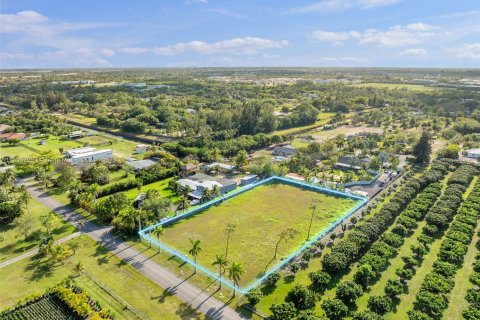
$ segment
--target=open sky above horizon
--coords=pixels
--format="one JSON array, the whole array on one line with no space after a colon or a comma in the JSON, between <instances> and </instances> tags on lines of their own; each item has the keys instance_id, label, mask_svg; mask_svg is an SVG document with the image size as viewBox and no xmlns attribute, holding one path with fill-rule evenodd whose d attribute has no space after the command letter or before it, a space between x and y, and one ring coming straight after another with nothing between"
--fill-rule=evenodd
<instances>
[{"instance_id":1,"label":"open sky above horizon","mask_svg":"<svg viewBox=\"0 0 480 320\"><path fill-rule=\"evenodd\" d=\"M405 67L449 67L480 68L480 3L476 0L449 1L443 0L315 0L280 1L262 0L225 1L217 0L168 0L162 1L86 0L75 2L52 0L2 0L0 4L0 69L25 68L138 67L295 66Z\"/></svg>"}]
</instances>

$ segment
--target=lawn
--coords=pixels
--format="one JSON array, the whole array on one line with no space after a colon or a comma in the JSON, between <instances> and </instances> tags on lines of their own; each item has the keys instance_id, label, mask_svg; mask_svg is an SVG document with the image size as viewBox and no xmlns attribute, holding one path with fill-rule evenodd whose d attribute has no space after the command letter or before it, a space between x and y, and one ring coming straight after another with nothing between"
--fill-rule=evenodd
<instances>
[{"instance_id":1,"label":"lawn","mask_svg":"<svg viewBox=\"0 0 480 320\"><path fill-rule=\"evenodd\" d=\"M143 192L145 192L152 189L155 190L159 191L162 197L172 199L170 200L174 201L178 200L178 196L170 189L168 185L169 181L173 179L174 178L170 178L162 180L150 184L144 185L141 187L141 191L139 192L138 189L134 188L129 190L125 192L128 198L132 200L133 200L137 197L139 193Z\"/></svg>"},{"instance_id":2,"label":"lawn","mask_svg":"<svg viewBox=\"0 0 480 320\"><path fill-rule=\"evenodd\" d=\"M23 236L13 224L8 225L0 225L0 233L4 238L4 240L0 242L0 262L5 261L37 247L38 243L34 236L30 238L27 242ZM40 219L41 216L49 213L48 209L38 202L32 199L29 203L28 208L28 212L24 213L29 216L33 226L30 234L35 234L39 235L40 232L46 232L45 227L41 224ZM59 239L69 235L75 231L75 227L60 218L56 227L52 233L54 239Z\"/></svg>"},{"instance_id":3,"label":"lawn","mask_svg":"<svg viewBox=\"0 0 480 320\"><path fill-rule=\"evenodd\" d=\"M241 288L248 285L261 275L265 271L276 265L285 257L296 251L306 241L311 214L309 207L314 200L320 204L312 223L311 233L312 237L322 231L344 214L356 204L355 200L337 197L318 192L307 190L281 183L272 183L258 186L253 189L238 195L218 205L206 209L200 213L181 220L166 228L161 240L166 245L187 255L190 248L189 238L201 240L202 251L198 256L198 263L216 272L211 265L217 254L225 254L226 248L226 239L225 230L228 224L235 224L235 230L230 237L228 255L228 260L238 262L244 266L245 272L240 283ZM291 241L283 241L279 244L277 258L273 259L275 247L281 232L288 228L292 228L298 232Z\"/></svg>"},{"instance_id":4,"label":"lawn","mask_svg":"<svg viewBox=\"0 0 480 320\"><path fill-rule=\"evenodd\" d=\"M101 290L91 282L81 277L79 283L86 291L90 295L115 311L118 319L132 319L132 312L119 307L119 303L126 301L138 311L141 318L159 319L160 314L162 319L195 319L203 317L176 298L169 294L162 288L139 273L129 265L122 261L90 238L82 236L79 242L79 247L69 263L64 265L48 263L45 259L31 258L24 259L9 266L0 269L0 276L2 287L2 293L0 297L0 309L13 305L18 300L30 294L37 292L43 292L46 288L55 284L69 275L73 274L73 265L78 261L82 262L86 271L96 279L101 279L102 283L113 295ZM113 297L121 298L117 300Z\"/></svg>"},{"instance_id":5,"label":"lawn","mask_svg":"<svg viewBox=\"0 0 480 320\"><path fill-rule=\"evenodd\" d=\"M275 131L274 130L273 134L280 135L292 135L302 131L316 128L324 125L328 123L335 115L334 113L320 113L317 118L317 121L313 124L300 127L295 127L287 129Z\"/></svg>"}]
</instances>

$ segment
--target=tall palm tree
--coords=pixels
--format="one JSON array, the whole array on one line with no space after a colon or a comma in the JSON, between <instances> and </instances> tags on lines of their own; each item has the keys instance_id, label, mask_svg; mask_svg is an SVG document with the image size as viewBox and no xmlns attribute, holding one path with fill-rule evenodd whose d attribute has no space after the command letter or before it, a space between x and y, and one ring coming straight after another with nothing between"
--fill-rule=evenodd
<instances>
[{"instance_id":1,"label":"tall palm tree","mask_svg":"<svg viewBox=\"0 0 480 320\"><path fill-rule=\"evenodd\" d=\"M229 243L230 235L235 231L236 225L234 224L228 224L225 230L225 234L227 235L226 248L225 254L225 258L227 258L228 254Z\"/></svg>"},{"instance_id":2,"label":"tall palm tree","mask_svg":"<svg viewBox=\"0 0 480 320\"><path fill-rule=\"evenodd\" d=\"M58 216L52 211L49 212L49 213L40 217L40 220L43 226L45 226L45 227L47 231L47 236L50 237L51 235L52 230L54 229L58 222Z\"/></svg>"},{"instance_id":3,"label":"tall palm tree","mask_svg":"<svg viewBox=\"0 0 480 320\"><path fill-rule=\"evenodd\" d=\"M239 285L238 285L242 275L246 272L245 271L242 264L237 262L232 262L229 268L228 269L229 275L228 275L230 280L231 279L234 283L234 287L236 286L238 289ZM234 288L233 293L233 297L235 297L236 290Z\"/></svg>"},{"instance_id":4,"label":"tall palm tree","mask_svg":"<svg viewBox=\"0 0 480 320\"><path fill-rule=\"evenodd\" d=\"M194 240L190 238L189 240L192 246L190 250L189 249L189 254L193 256L195 265L194 274L196 274L197 268L196 266L197 262L197 257L198 253L200 253L202 249L201 248L201 241L197 239L198 240Z\"/></svg>"},{"instance_id":5,"label":"tall palm tree","mask_svg":"<svg viewBox=\"0 0 480 320\"><path fill-rule=\"evenodd\" d=\"M221 190L219 186L218 185L214 185L212 189L212 198L215 198L220 196L221 194Z\"/></svg>"},{"instance_id":6,"label":"tall palm tree","mask_svg":"<svg viewBox=\"0 0 480 320\"><path fill-rule=\"evenodd\" d=\"M29 213L28 204L30 202L31 198L31 196L28 191L26 186L25 185L21 185L19 188L19 192L18 201L21 205L25 206L27 213Z\"/></svg>"},{"instance_id":7,"label":"tall palm tree","mask_svg":"<svg viewBox=\"0 0 480 320\"><path fill-rule=\"evenodd\" d=\"M221 290L222 286L221 278L225 268L226 267L228 262L225 257L225 256L217 254L216 257L215 261L211 264L214 266L218 266L219 268L219 288L217 289Z\"/></svg>"},{"instance_id":8,"label":"tall palm tree","mask_svg":"<svg viewBox=\"0 0 480 320\"><path fill-rule=\"evenodd\" d=\"M1 176L1 181L0 181L5 191L7 187L12 186L15 180L15 171L11 169L7 169Z\"/></svg>"},{"instance_id":9,"label":"tall palm tree","mask_svg":"<svg viewBox=\"0 0 480 320\"><path fill-rule=\"evenodd\" d=\"M203 191L202 196L200 200L202 201L200 202L205 202L209 201L212 197L212 190L208 188L205 188Z\"/></svg>"},{"instance_id":10,"label":"tall palm tree","mask_svg":"<svg viewBox=\"0 0 480 320\"><path fill-rule=\"evenodd\" d=\"M86 191L92 196L94 205L96 204L96 199L98 195L98 192L99 188L98 184L94 183L92 184L86 188Z\"/></svg>"},{"instance_id":11,"label":"tall palm tree","mask_svg":"<svg viewBox=\"0 0 480 320\"><path fill-rule=\"evenodd\" d=\"M186 197L182 196L177 203L178 207L181 211L183 211L187 210L190 205L190 202Z\"/></svg>"},{"instance_id":12,"label":"tall palm tree","mask_svg":"<svg viewBox=\"0 0 480 320\"><path fill-rule=\"evenodd\" d=\"M140 232L142 228L142 219L146 218L148 214L148 212L142 209L138 210L136 210L136 216L138 223L138 231Z\"/></svg>"},{"instance_id":13,"label":"tall palm tree","mask_svg":"<svg viewBox=\"0 0 480 320\"><path fill-rule=\"evenodd\" d=\"M309 207L312 211L311 215L310 220L307 237L307 242L310 238L311 228L314 216L318 205L318 201L317 200L313 200Z\"/></svg>"},{"instance_id":14,"label":"tall palm tree","mask_svg":"<svg viewBox=\"0 0 480 320\"><path fill-rule=\"evenodd\" d=\"M164 226L156 226L158 227L154 228L153 232L157 237L158 242L160 238L160 236L164 234L165 230L163 227ZM160 251L160 249L158 246L158 251Z\"/></svg>"}]
</instances>

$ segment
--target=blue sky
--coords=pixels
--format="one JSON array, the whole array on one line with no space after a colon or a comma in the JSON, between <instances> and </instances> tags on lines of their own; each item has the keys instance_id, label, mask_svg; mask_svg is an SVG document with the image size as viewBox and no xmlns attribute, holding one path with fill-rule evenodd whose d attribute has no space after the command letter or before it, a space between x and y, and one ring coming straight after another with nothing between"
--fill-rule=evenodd
<instances>
[{"instance_id":1,"label":"blue sky","mask_svg":"<svg viewBox=\"0 0 480 320\"><path fill-rule=\"evenodd\" d=\"M0 4L0 68L129 67L275 66L341 66L364 67L480 67L480 4L478 0L302 0L292 1L242 0L232 1L210 0L140 0L134 1L114 0L77 1L41 0L2 0Z\"/></svg>"}]
</instances>

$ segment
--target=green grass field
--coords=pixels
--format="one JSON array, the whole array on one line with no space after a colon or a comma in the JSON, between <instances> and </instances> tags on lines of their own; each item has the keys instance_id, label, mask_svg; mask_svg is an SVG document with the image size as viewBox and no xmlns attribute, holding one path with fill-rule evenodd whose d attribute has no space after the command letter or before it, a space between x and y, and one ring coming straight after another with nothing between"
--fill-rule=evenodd
<instances>
[{"instance_id":1,"label":"green grass field","mask_svg":"<svg viewBox=\"0 0 480 320\"><path fill-rule=\"evenodd\" d=\"M0 234L4 237L4 241L0 241L0 262L5 261L37 247L38 243L34 236L26 242L24 237L19 231L14 223L7 225L0 225ZM29 203L28 210L25 214L29 217L32 222L32 228L30 233L32 234L39 231L46 232L45 227L41 224L40 219L41 216L49 213L48 209L38 202L32 199ZM55 229L52 232L54 239L60 239L76 231L75 228L67 222L61 219L59 219Z\"/></svg>"},{"instance_id":2,"label":"green grass field","mask_svg":"<svg viewBox=\"0 0 480 320\"><path fill-rule=\"evenodd\" d=\"M172 320L177 319L202 319L203 317L176 298L150 280L146 278L134 269L88 237L82 236L79 241L80 245L70 263L63 265L50 263L44 259L39 259L35 257L24 259L6 267L0 269L1 288L0 303L0 310L12 305L17 301L30 294L43 292L46 288L55 284L70 275L74 274L73 265L78 261L82 262L86 271L97 279L101 279L102 283L122 301L126 301L137 310L147 316L143 318L141 313L140 318L158 319L160 314L162 319ZM120 302L107 292L82 276L79 280L79 285L85 289L87 293L106 306L114 311L117 319L136 319L131 311L123 309Z\"/></svg>"},{"instance_id":3,"label":"green grass field","mask_svg":"<svg viewBox=\"0 0 480 320\"><path fill-rule=\"evenodd\" d=\"M125 192L128 198L133 200L137 197L139 193L144 192L145 192L152 189L155 190L159 191L162 197L171 199L172 201L176 201L180 198L169 188L168 183L170 183L168 182L174 178L169 178L167 179L161 180L153 183L144 185L141 187L141 191L137 191L139 190L135 188L129 190Z\"/></svg>"},{"instance_id":4,"label":"green grass field","mask_svg":"<svg viewBox=\"0 0 480 320\"><path fill-rule=\"evenodd\" d=\"M203 212L182 220L166 229L161 239L168 246L187 254L190 248L189 238L198 239L202 242L202 251L198 256L198 263L216 272L211 265L215 258L216 254L224 254L226 249L226 236L224 231L228 224L234 224L236 227L230 238L228 260L242 263L245 270L240 286L245 286L260 276L264 271L278 264L281 259L294 252L306 241L311 213L309 207L313 200L318 200L320 205L313 220L311 235L317 234L337 219L355 204L354 200L336 197L283 184L274 184L262 185L236 196L217 206L210 207ZM273 260L275 246L281 232L289 227L299 232L293 239L287 242L282 241L279 246L277 258Z\"/></svg>"}]
</instances>

